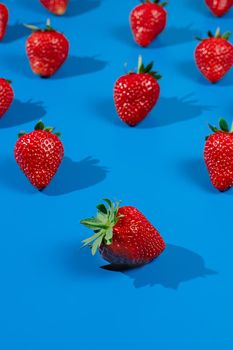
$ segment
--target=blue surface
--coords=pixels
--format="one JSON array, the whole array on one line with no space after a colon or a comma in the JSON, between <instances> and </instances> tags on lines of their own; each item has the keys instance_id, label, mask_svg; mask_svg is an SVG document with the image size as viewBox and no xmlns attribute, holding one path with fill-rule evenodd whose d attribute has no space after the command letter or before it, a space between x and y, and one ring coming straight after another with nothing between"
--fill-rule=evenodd
<instances>
[{"instance_id":1,"label":"blue surface","mask_svg":"<svg viewBox=\"0 0 233 350\"><path fill-rule=\"evenodd\" d=\"M204 35L208 29L214 30L220 25L223 30L232 29L233 11L222 19L215 19L205 8L202 1L189 0L171 1L167 29L150 48L140 49L132 40L128 25L128 14L138 1L130 0L82 0L72 2L68 14L61 18L52 17L53 26L66 34L71 43L70 58L55 77L44 81L31 73L24 50L27 31L21 23L44 23L49 14L35 0L5 0L10 9L10 27L4 42L0 43L1 75L12 79L16 97L13 107L0 123L0 189L1 197L0 246L0 348L6 350L40 350L113 349L203 350L231 349L233 345L232 334L233 293L232 272L232 207L233 191L220 194L211 186L203 161L204 138L208 132L207 122L216 123L221 115L231 121L233 109L232 97L233 71L219 84L212 86L203 79L193 64L194 35ZM160 231L168 244L167 251L153 263L142 268L126 272L115 272L99 269L105 263L98 255L93 259L87 250L80 250L80 241L90 233L79 225L79 220L95 213L95 206L102 197L122 199L124 204L136 205ZM55 125L63 134L66 158L50 186L42 193L35 191L14 162L13 151L17 132L22 129L30 131L40 117L48 125ZM127 61L129 69L136 67L137 57L142 53L146 63L155 59L157 69L162 75L160 100L146 121L132 129L119 121L113 106L112 91L115 79L123 73L123 65Z\"/></svg>"}]
</instances>

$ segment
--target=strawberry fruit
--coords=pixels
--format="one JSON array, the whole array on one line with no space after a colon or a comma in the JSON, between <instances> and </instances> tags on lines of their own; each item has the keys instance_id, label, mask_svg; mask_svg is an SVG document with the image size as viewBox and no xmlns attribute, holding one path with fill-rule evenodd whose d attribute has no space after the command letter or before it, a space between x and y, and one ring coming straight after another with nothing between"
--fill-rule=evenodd
<instances>
[{"instance_id":1,"label":"strawberry fruit","mask_svg":"<svg viewBox=\"0 0 233 350\"><path fill-rule=\"evenodd\" d=\"M69 0L40 0L40 2L47 10L56 15L63 15L66 11L68 6Z\"/></svg>"},{"instance_id":2,"label":"strawberry fruit","mask_svg":"<svg viewBox=\"0 0 233 350\"><path fill-rule=\"evenodd\" d=\"M141 56L139 56L138 69L138 73L132 72L120 77L116 82L114 88L114 100L116 109L119 116L124 122L130 126L134 126L143 120L148 114L152 109L158 100L160 92L160 87L157 81L162 77L156 72L152 70L153 66L153 62L144 67Z\"/></svg>"},{"instance_id":3,"label":"strawberry fruit","mask_svg":"<svg viewBox=\"0 0 233 350\"><path fill-rule=\"evenodd\" d=\"M63 145L59 138L60 133L53 133L54 128L50 127L45 128L44 124L40 121L35 127L34 131L29 133L21 132L19 134L19 138L15 146L14 153L16 161L33 186L40 190L46 187L50 182L57 171L62 161L64 154L64 150Z\"/></svg>"},{"instance_id":4,"label":"strawberry fruit","mask_svg":"<svg viewBox=\"0 0 233 350\"><path fill-rule=\"evenodd\" d=\"M233 5L233 1L231 0L205 0L206 4L210 10L215 16L219 17L223 16L226 12L228 12Z\"/></svg>"},{"instance_id":5,"label":"strawberry fruit","mask_svg":"<svg viewBox=\"0 0 233 350\"><path fill-rule=\"evenodd\" d=\"M215 35L215 36L210 32L208 32L208 38L204 39L196 38L202 42L196 47L195 54L196 65L207 80L213 83L215 83L224 77L224 76L231 68L233 64L233 48L232 44L228 41L230 37L231 33L227 31L223 36L218 28Z\"/></svg>"},{"instance_id":6,"label":"strawberry fruit","mask_svg":"<svg viewBox=\"0 0 233 350\"><path fill-rule=\"evenodd\" d=\"M220 191L225 191L233 186L233 125L230 131L227 122L223 119L221 119L219 125L219 129L210 125L209 126L214 133L208 137L205 144L204 153L204 158L210 177L212 183L214 187Z\"/></svg>"},{"instance_id":7,"label":"strawberry fruit","mask_svg":"<svg viewBox=\"0 0 233 350\"><path fill-rule=\"evenodd\" d=\"M92 217L81 221L81 223L95 232L93 236L83 241L84 246L90 245L93 256L98 249L104 259L113 264L118 265L136 266L148 263L161 254L165 248L165 242L159 233L140 211L134 207L130 206L119 207L119 203L114 204L109 199L105 199L106 204L101 204L97 206L98 212L96 217Z\"/></svg>"},{"instance_id":8,"label":"strawberry fruit","mask_svg":"<svg viewBox=\"0 0 233 350\"><path fill-rule=\"evenodd\" d=\"M61 33L53 29L51 26L50 20L47 20L47 24L45 29L43 30L31 25L26 26L34 31L28 38L26 44L26 50L29 60L32 71L36 74L42 77L50 77L60 68L67 58L69 51L69 43L66 37Z\"/></svg>"},{"instance_id":9,"label":"strawberry fruit","mask_svg":"<svg viewBox=\"0 0 233 350\"><path fill-rule=\"evenodd\" d=\"M2 40L5 35L7 27L9 14L8 15L8 10L6 6L4 4L0 3L0 40Z\"/></svg>"},{"instance_id":10,"label":"strawberry fruit","mask_svg":"<svg viewBox=\"0 0 233 350\"><path fill-rule=\"evenodd\" d=\"M132 32L135 40L139 45L143 47L147 47L164 29L166 25L167 13L164 8L167 4L166 2L160 3L160 0L144 0L143 3L135 7L132 11L130 15L130 23Z\"/></svg>"},{"instance_id":11,"label":"strawberry fruit","mask_svg":"<svg viewBox=\"0 0 233 350\"><path fill-rule=\"evenodd\" d=\"M0 117L1 119L6 112L7 112L11 105L13 101L14 97L14 92L11 86L11 82L10 81L3 78L0 78Z\"/></svg>"}]
</instances>

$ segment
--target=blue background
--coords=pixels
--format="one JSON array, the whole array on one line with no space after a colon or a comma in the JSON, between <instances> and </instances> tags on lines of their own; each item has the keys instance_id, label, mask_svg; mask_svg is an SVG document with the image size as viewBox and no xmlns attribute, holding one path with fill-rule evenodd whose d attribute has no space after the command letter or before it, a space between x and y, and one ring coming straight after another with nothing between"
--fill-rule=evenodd
<instances>
[{"instance_id":1,"label":"blue background","mask_svg":"<svg viewBox=\"0 0 233 350\"><path fill-rule=\"evenodd\" d=\"M51 15L53 26L66 34L70 41L70 58L53 78L44 81L31 73L25 54L25 41L29 31L22 27L22 23L44 23L49 13L35 0L5 0L10 10L10 24L6 37L0 44L0 59L1 75L12 80L15 93L15 101L11 109L0 122L0 189L1 197L0 246L0 348L5 350L94 349L109 348L113 350L121 348L169 350L175 348L180 350L229 349L233 347L232 332L233 294L232 271L232 206L233 192L219 193L211 186L203 160L204 137L208 134L207 122L216 123L221 115L231 122L233 109L232 94L233 71L217 85L210 85L200 74L194 65L193 52L197 44L193 37L197 35L205 36L206 31L221 26L222 30L232 30L233 11L221 19L214 18L204 6L204 1L186 0L172 1L168 7L168 22L166 31L147 49L142 49L133 42L128 24L129 11L137 4L137 0L72 0L67 14L60 19ZM79 220L95 213L95 205L104 197L122 199L123 203L136 206L153 222L168 243L167 249L159 259L144 267L126 272L114 272L100 269L105 263L98 254L93 259L88 250L80 250L81 240L91 233L79 224ZM17 132L22 129L30 131L41 117L47 125L54 125L61 131L65 149L65 160L51 184L44 192L35 191L14 162L13 151ZM136 68L138 54L143 54L145 64L154 59L156 68L162 76L160 100L148 118L135 128L129 128L119 120L115 112L112 97L113 83L124 71L124 63L128 62L128 69Z\"/></svg>"}]
</instances>

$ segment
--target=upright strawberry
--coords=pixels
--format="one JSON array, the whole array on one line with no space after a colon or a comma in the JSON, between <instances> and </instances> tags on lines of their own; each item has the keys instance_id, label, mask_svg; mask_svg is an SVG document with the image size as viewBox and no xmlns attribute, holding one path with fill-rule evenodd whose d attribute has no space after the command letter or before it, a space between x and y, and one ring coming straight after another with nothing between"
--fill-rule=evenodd
<instances>
[{"instance_id":1,"label":"upright strawberry","mask_svg":"<svg viewBox=\"0 0 233 350\"><path fill-rule=\"evenodd\" d=\"M139 210L131 206L127 206L119 207L119 203L113 204L109 199L104 199L108 206L101 204L97 206L98 212L96 217L92 217L81 221L81 223L95 232L93 236L83 241L84 246L90 245L93 256L98 249L105 260L106 260L113 264L120 265L136 266L148 263L161 254L165 248L165 242L159 233Z\"/></svg>"},{"instance_id":2,"label":"upright strawberry","mask_svg":"<svg viewBox=\"0 0 233 350\"><path fill-rule=\"evenodd\" d=\"M14 153L16 161L21 169L28 178L32 185L38 189L41 190L47 186L50 182L57 171L62 161L64 154L64 150L63 145L59 138L60 133L53 133L54 129L53 127L49 127L45 128L44 124L40 121L35 127L34 131L29 133L21 132L19 134L19 138L15 146Z\"/></svg>"},{"instance_id":3,"label":"upright strawberry","mask_svg":"<svg viewBox=\"0 0 233 350\"><path fill-rule=\"evenodd\" d=\"M204 153L204 158L210 177L212 183L214 187L220 191L225 191L233 186L233 124L230 131L227 122L223 119L221 119L219 125L221 129L208 125L213 132L213 134L208 137L205 144Z\"/></svg>"},{"instance_id":4,"label":"upright strawberry","mask_svg":"<svg viewBox=\"0 0 233 350\"><path fill-rule=\"evenodd\" d=\"M11 105L13 101L14 97L14 92L11 86L11 82L10 81L3 78L0 78L0 117L1 119L6 112L7 112Z\"/></svg>"},{"instance_id":5,"label":"upright strawberry","mask_svg":"<svg viewBox=\"0 0 233 350\"><path fill-rule=\"evenodd\" d=\"M148 114L152 109L156 103L159 97L160 91L160 87L157 81L162 77L156 72L152 70L153 66L153 62L144 67L141 56L139 56L138 69L137 73L131 72L121 77L116 81L114 89L114 100L117 112L120 118L127 124L131 126L134 126L143 120Z\"/></svg>"},{"instance_id":6,"label":"upright strawberry","mask_svg":"<svg viewBox=\"0 0 233 350\"><path fill-rule=\"evenodd\" d=\"M140 46L145 47L151 44L151 43L164 29L166 25L167 13L164 8L167 4L166 2L160 3L160 0L142 0L143 3L135 7L132 11L130 15L130 23L132 32L135 40Z\"/></svg>"},{"instance_id":7,"label":"upright strawberry","mask_svg":"<svg viewBox=\"0 0 233 350\"><path fill-rule=\"evenodd\" d=\"M8 21L8 17L9 17L8 13L8 9L7 8L4 4L0 3L0 40L2 40L6 32Z\"/></svg>"},{"instance_id":8,"label":"upright strawberry","mask_svg":"<svg viewBox=\"0 0 233 350\"><path fill-rule=\"evenodd\" d=\"M228 12L233 5L233 0L205 0L206 3L211 12L216 16L220 17L224 15L227 11Z\"/></svg>"},{"instance_id":9,"label":"upright strawberry","mask_svg":"<svg viewBox=\"0 0 233 350\"><path fill-rule=\"evenodd\" d=\"M233 48L232 44L228 41L230 37L231 33L227 31L225 34L221 35L220 29L217 29L215 36L210 32L208 32L208 38L203 40L199 38L196 38L202 42L196 47L195 53L195 58L197 66L206 79L213 83L215 83L224 77L224 76L231 68L233 64Z\"/></svg>"},{"instance_id":10,"label":"upright strawberry","mask_svg":"<svg viewBox=\"0 0 233 350\"><path fill-rule=\"evenodd\" d=\"M69 0L40 0L40 2L47 10L56 15L63 15L66 11L68 6Z\"/></svg>"},{"instance_id":11,"label":"upright strawberry","mask_svg":"<svg viewBox=\"0 0 233 350\"><path fill-rule=\"evenodd\" d=\"M55 30L51 27L50 20L47 20L46 28L42 30L34 26L28 25L26 26L34 31L28 38L26 44L26 50L30 63L32 71L36 74L42 77L50 77L60 68L67 58L69 50L69 43L66 37L61 33Z\"/></svg>"}]
</instances>

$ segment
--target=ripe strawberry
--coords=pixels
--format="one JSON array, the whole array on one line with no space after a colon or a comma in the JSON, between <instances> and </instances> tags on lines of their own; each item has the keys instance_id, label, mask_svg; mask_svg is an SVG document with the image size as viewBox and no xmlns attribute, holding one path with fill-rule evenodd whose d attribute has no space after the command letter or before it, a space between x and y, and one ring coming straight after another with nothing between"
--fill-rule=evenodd
<instances>
[{"instance_id":1,"label":"ripe strawberry","mask_svg":"<svg viewBox=\"0 0 233 350\"><path fill-rule=\"evenodd\" d=\"M131 126L134 126L143 120L148 114L152 109L156 103L159 97L160 91L160 87L157 81L162 77L156 72L152 71L153 62L147 65L146 67L143 65L141 56L139 56L138 69L138 73L131 72L121 77L116 81L114 89L114 100L117 112L120 118L127 124Z\"/></svg>"},{"instance_id":2,"label":"ripe strawberry","mask_svg":"<svg viewBox=\"0 0 233 350\"><path fill-rule=\"evenodd\" d=\"M40 2L47 10L56 15L62 15L66 12L69 1L70 0L40 0Z\"/></svg>"},{"instance_id":3,"label":"ripe strawberry","mask_svg":"<svg viewBox=\"0 0 233 350\"><path fill-rule=\"evenodd\" d=\"M228 41L230 37L231 33L227 32L221 36L220 30L218 28L214 37L210 31L208 34L209 38L203 40L198 38L201 42L197 47L195 51L195 58L197 66L206 79L213 83L219 81L231 68L233 64L233 48L232 44Z\"/></svg>"},{"instance_id":4,"label":"ripe strawberry","mask_svg":"<svg viewBox=\"0 0 233 350\"><path fill-rule=\"evenodd\" d=\"M160 0L142 0L143 4L136 6L132 11L130 15L130 23L132 32L135 40L140 46L145 47L149 45L164 29L166 25L167 13L164 9L167 3L160 3Z\"/></svg>"},{"instance_id":5,"label":"ripe strawberry","mask_svg":"<svg viewBox=\"0 0 233 350\"><path fill-rule=\"evenodd\" d=\"M227 122L223 119L221 119L219 125L221 129L209 125L210 128L214 133L208 137L205 144L204 153L204 158L210 177L212 183L214 187L220 191L225 191L233 186L233 125L230 131Z\"/></svg>"},{"instance_id":6,"label":"ripe strawberry","mask_svg":"<svg viewBox=\"0 0 233 350\"><path fill-rule=\"evenodd\" d=\"M97 206L98 212L96 217L92 217L81 221L81 223L95 232L93 236L83 241L84 246L91 245L92 254L94 255L98 248L104 259L115 265L122 265L135 266L148 263L161 254L165 248L165 242L159 233L139 210L134 207L130 206L119 207L119 203L113 204L110 200L106 199L104 200L107 204L107 208L103 203Z\"/></svg>"},{"instance_id":7,"label":"ripe strawberry","mask_svg":"<svg viewBox=\"0 0 233 350\"><path fill-rule=\"evenodd\" d=\"M45 128L44 123L40 122L35 126L35 130L29 133L21 132L19 134L19 138L15 146L14 153L16 161L21 169L35 188L41 190L47 186L50 182L57 171L62 161L64 154L64 150L63 145L59 138L60 133L53 134L54 128L50 127Z\"/></svg>"},{"instance_id":8,"label":"ripe strawberry","mask_svg":"<svg viewBox=\"0 0 233 350\"><path fill-rule=\"evenodd\" d=\"M10 84L12 83L8 80L1 78L0 79L0 117L1 119L6 112L7 112L11 105L13 101L14 97L14 92Z\"/></svg>"},{"instance_id":9,"label":"ripe strawberry","mask_svg":"<svg viewBox=\"0 0 233 350\"><path fill-rule=\"evenodd\" d=\"M6 6L4 4L0 3L0 40L2 40L5 34L8 22L8 10Z\"/></svg>"},{"instance_id":10,"label":"ripe strawberry","mask_svg":"<svg viewBox=\"0 0 233 350\"><path fill-rule=\"evenodd\" d=\"M31 68L34 73L43 77L49 77L53 75L61 66L65 61L68 55L69 49L69 42L63 34L58 32L52 28L50 24L50 20L47 21L46 29L42 30L34 26L28 25L26 26L34 31L27 39L26 48L27 54L30 62Z\"/></svg>"},{"instance_id":11,"label":"ripe strawberry","mask_svg":"<svg viewBox=\"0 0 233 350\"><path fill-rule=\"evenodd\" d=\"M224 15L233 5L233 1L231 0L205 0L206 3L209 8L214 15L220 17Z\"/></svg>"}]
</instances>

